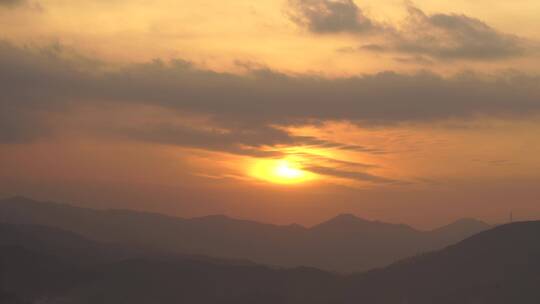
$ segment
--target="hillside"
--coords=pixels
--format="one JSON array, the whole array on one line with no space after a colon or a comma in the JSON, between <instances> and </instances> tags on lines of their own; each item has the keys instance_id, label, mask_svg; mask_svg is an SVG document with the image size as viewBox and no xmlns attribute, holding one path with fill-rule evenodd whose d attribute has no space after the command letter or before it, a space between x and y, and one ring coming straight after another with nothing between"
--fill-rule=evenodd
<instances>
[{"instance_id":1,"label":"hillside","mask_svg":"<svg viewBox=\"0 0 540 304\"><path fill-rule=\"evenodd\" d=\"M349 275L338 275L308 268L296 268L284 269L252 264L238 264L222 260L160 254L136 254L125 257L102 260L90 259L93 253L99 254L107 244L90 245L85 256L80 252L52 254L60 248L76 247L84 243L97 244L75 235L65 238L65 232L44 227L29 226L0 225L0 255L1 275L0 296L15 303L82 304L130 303L135 304L196 303L204 304L225 303L268 303L313 304L334 303L339 304L370 303L389 304L416 303L461 304L466 303L489 304L517 303L522 304L537 303L540 299L540 241L540 222L525 222L501 226L476 235L448 248L401 261L388 267L364 273ZM32 247L34 239L39 239L50 251L42 251Z\"/></svg>"}]
</instances>

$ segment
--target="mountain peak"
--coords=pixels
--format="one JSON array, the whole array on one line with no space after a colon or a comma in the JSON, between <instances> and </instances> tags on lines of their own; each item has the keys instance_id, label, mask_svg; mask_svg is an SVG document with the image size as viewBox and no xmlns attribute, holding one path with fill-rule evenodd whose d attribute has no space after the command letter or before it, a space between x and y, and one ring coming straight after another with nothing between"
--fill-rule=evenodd
<instances>
[{"instance_id":1,"label":"mountain peak","mask_svg":"<svg viewBox=\"0 0 540 304\"><path fill-rule=\"evenodd\" d=\"M486 228L486 229L490 227L490 225L482 221L472 218L461 218L447 225L441 227L436 230L439 230L453 228Z\"/></svg>"},{"instance_id":2,"label":"mountain peak","mask_svg":"<svg viewBox=\"0 0 540 304\"><path fill-rule=\"evenodd\" d=\"M287 227L294 229L301 229L301 230L305 229L305 227L299 224L295 223L288 225Z\"/></svg>"},{"instance_id":3,"label":"mountain peak","mask_svg":"<svg viewBox=\"0 0 540 304\"><path fill-rule=\"evenodd\" d=\"M373 223L369 221L361 218L356 216L356 215L348 213L344 213L338 215L331 219L315 226L313 227L315 228L328 227L341 227L345 228L347 227L361 225L365 225L371 223Z\"/></svg>"},{"instance_id":4,"label":"mountain peak","mask_svg":"<svg viewBox=\"0 0 540 304\"><path fill-rule=\"evenodd\" d=\"M454 225L475 224L488 226L490 225L480 220L473 218L462 218L460 219L459 219L450 224L450 225Z\"/></svg>"},{"instance_id":5,"label":"mountain peak","mask_svg":"<svg viewBox=\"0 0 540 304\"><path fill-rule=\"evenodd\" d=\"M235 220L230 217L226 215L222 214L211 214L213 215L209 215L192 218L192 220L211 220L224 221Z\"/></svg>"},{"instance_id":6,"label":"mountain peak","mask_svg":"<svg viewBox=\"0 0 540 304\"><path fill-rule=\"evenodd\" d=\"M370 221L363 219L353 214L349 213L342 213L329 220L328 222L344 222L353 223L351 222L358 223L366 223L370 222Z\"/></svg>"},{"instance_id":7,"label":"mountain peak","mask_svg":"<svg viewBox=\"0 0 540 304\"><path fill-rule=\"evenodd\" d=\"M343 213L345 214L340 214L333 218L327 221L313 227L314 230L321 230L353 234L371 231L386 235L401 234L401 233L412 234L419 232L412 227L402 224L397 224L387 223L376 220L369 220L361 218L353 214Z\"/></svg>"},{"instance_id":8,"label":"mountain peak","mask_svg":"<svg viewBox=\"0 0 540 304\"><path fill-rule=\"evenodd\" d=\"M358 219L360 218L355 215L351 213L342 213L335 216L335 218L350 219Z\"/></svg>"}]
</instances>

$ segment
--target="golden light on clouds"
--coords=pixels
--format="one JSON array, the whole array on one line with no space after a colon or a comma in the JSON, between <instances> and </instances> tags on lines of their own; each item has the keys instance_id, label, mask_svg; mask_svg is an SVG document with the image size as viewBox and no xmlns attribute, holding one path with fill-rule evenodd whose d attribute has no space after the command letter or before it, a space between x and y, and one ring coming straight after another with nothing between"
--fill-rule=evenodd
<instances>
[{"instance_id":1,"label":"golden light on clouds","mask_svg":"<svg viewBox=\"0 0 540 304\"><path fill-rule=\"evenodd\" d=\"M0 3L0 79L0 158L0 195L33 194L75 201L88 199L81 193L105 193L95 201L157 201L165 197L179 214L229 213L257 219L285 222L275 214L275 202L284 202L282 192L291 196L288 202L309 200L309 205L328 206L327 215L346 211L327 202L350 201L349 207L368 203L392 205L377 215L401 217L400 203L422 201L452 207L455 201L498 201L505 210L506 199L493 194L495 188L523 188L523 206L537 211L540 143L540 46L540 1L492 3L463 0L448 2L421 0L412 2L380 1L289 0L175 1L101 1L17 0ZM290 219L303 221L309 212L297 210L280 213ZM93 189L99 183L122 190L106 192ZM441 191L455 191L456 197L439 201ZM277 196L265 196L259 206L250 203L259 200L262 189ZM247 214L249 208L266 208L270 212ZM63 192L72 185L90 190ZM36 181L52 180L47 188ZM475 197L470 195L472 186L478 186ZM145 183L148 190L138 190Z\"/></svg>"},{"instance_id":2,"label":"golden light on clouds","mask_svg":"<svg viewBox=\"0 0 540 304\"><path fill-rule=\"evenodd\" d=\"M256 161L254 165L251 168L250 175L257 179L276 184L283 184L290 185L304 183L315 179L316 175L303 169L298 159L292 158L286 158L282 159L263 159Z\"/></svg>"}]
</instances>

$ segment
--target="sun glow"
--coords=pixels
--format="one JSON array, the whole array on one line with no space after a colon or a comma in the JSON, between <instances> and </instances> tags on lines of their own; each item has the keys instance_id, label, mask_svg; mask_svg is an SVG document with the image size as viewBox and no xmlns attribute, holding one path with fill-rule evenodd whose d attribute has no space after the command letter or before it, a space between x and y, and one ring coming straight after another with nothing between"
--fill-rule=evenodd
<instances>
[{"instance_id":1,"label":"sun glow","mask_svg":"<svg viewBox=\"0 0 540 304\"><path fill-rule=\"evenodd\" d=\"M315 176L313 173L303 170L299 164L299 162L291 159L281 159L279 160L258 160L255 164L252 169L251 175L258 179L267 181L272 183L283 184L297 184L312 180Z\"/></svg>"}]
</instances>

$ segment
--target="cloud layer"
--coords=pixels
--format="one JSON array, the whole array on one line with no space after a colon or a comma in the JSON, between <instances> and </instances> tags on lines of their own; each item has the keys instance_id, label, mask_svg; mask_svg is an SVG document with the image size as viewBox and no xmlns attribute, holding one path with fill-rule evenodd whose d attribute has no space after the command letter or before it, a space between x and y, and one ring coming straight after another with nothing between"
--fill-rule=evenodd
<instances>
[{"instance_id":1,"label":"cloud layer","mask_svg":"<svg viewBox=\"0 0 540 304\"><path fill-rule=\"evenodd\" d=\"M0 82L2 88L0 98L2 140L14 141L31 138L47 133L48 116L82 106L105 107L115 105L130 108L144 105L162 108L172 113L205 116L212 127L226 131L218 137L236 141L243 145L261 145L292 144L296 142L315 143L313 138L294 138L284 130L274 127L317 123L332 120L350 121L361 125L418 122L455 118L465 119L480 115L515 117L535 114L540 111L540 78L513 72L490 77L469 73L445 78L428 72L411 75L389 72L345 78L326 78L310 75L288 75L265 69L252 70L245 75L222 73L199 69L187 62L179 60L168 62L157 61L112 69L101 63L73 55L57 46L43 49L17 47L5 42L0 44ZM173 135L175 124L155 126L156 137L164 141ZM216 142L216 135L205 131L210 142ZM182 130L177 138L187 137L191 131ZM192 136L201 138L200 133ZM139 135L148 138L149 134Z\"/></svg>"},{"instance_id":2,"label":"cloud layer","mask_svg":"<svg viewBox=\"0 0 540 304\"><path fill-rule=\"evenodd\" d=\"M408 17L402 26L383 25L365 16L362 11L352 0L342 1L320 0L290 0L289 5L295 12L292 16L294 22L316 34L345 32L357 35L363 35L367 32L377 33L378 41L371 43L364 43L358 47L349 48L345 51L367 51L381 53L390 53L411 55L418 60L425 60L421 56L437 59L493 60L521 56L527 52L527 42L517 36L498 31L480 20L465 15L440 13L429 15L411 4L407 4Z\"/></svg>"},{"instance_id":3,"label":"cloud layer","mask_svg":"<svg viewBox=\"0 0 540 304\"><path fill-rule=\"evenodd\" d=\"M494 76L488 76L469 73L446 77L426 72L411 75L389 72L341 78L328 78L312 75L289 75L262 68L251 70L242 75L203 70L184 60L159 61L115 67L100 61L87 58L57 45L45 48L20 47L3 41L0 46L0 143L22 143L46 139L66 133L81 133L115 138L259 157L282 157L286 153L281 148L290 146L352 151L378 155L387 151L361 144L332 142L312 136L299 136L288 131L286 127L302 125L315 125L330 121L347 121L363 127L425 122L450 119L470 119L480 116L501 117L513 119L532 117L540 113L540 77L511 72ZM339 178L381 184L404 184L404 182L368 173L373 167L356 164L337 164L340 160L327 159L323 165L306 164L306 169L318 174ZM158 109L153 112L144 109Z\"/></svg>"}]
</instances>

